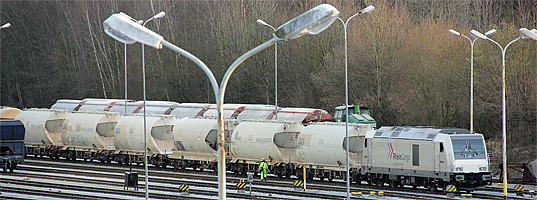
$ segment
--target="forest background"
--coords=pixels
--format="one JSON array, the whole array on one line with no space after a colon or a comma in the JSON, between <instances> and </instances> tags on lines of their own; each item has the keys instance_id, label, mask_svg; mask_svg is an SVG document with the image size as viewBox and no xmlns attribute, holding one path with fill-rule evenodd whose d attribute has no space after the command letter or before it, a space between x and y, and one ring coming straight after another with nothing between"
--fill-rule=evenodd
<instances>
[{"instance_id":1,"label":"forest background","mask_svg":"<svg viewBox=\"0 0 537 200\"><path fill-rule=\"evenodd\" d=\"M88 1L0 1L0 24L11 22L11 28L0 30L0 72L1 78L0 105L22 108L48 108L59 99L107 98L124 99L124 46L104 33L102 22L112 14L123 12L138 20L146 20L161 11L167 12L164 18L149 22L146 26L163 36L168 41L199 57L212 71L219 82L230 64L241 55L272 37L272 30L255 22L259 18L276 27L322 3L331 4L341 12L340 17L344 20L371 4L377 8L371 13L357 16L348 22L348 36L349 99L351 103L369 107L379 126L394 125L418 125L470 128L470 42L465 38L448 34L448 30L453 29L469 37L469 31L474 29L483 33L494 28L498 32L490 37L503 46L518 37L518 29L524 27L531 30L537 28L537 2L516 0L503 1L495 0L354 0L296 0L274 1L248 0L202 0L122 1L110 0ZM345 103L344 60L344 35L342 24L338 20L321 34L278 43L278 105L282 107L301 107L322 108L333 114L334 108ZM508 148L525 146L530 148L530 152L537 152L537 41L521 40L512 44L506 52L507 118ZM158 50L147 46L145 54L148 100L203 103L215 103L213 91L203 71L189 60L168 49ZM490 41L477 40L474 47L474 131L486 135L487 142L499 149L502 133L501 50ZM274 104L274 48L268 48L248 59L234 72L227 87L225 103ZM142 82L141 45L137 43L127 46L128 99L143 100Z\"/></svg>"}]
</instances>

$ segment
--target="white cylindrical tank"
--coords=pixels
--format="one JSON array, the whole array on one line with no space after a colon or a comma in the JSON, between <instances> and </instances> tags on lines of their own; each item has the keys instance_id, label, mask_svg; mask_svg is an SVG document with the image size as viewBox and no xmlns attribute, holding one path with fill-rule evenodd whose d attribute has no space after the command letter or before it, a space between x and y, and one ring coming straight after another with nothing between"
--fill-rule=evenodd
<instances>
[{"instance_id":1,"label":"white cylindrical tank","mask_svg":"<svg viewBox=\"0 0 537 200\"><path fill-rule=\"evenodd\" d=\"M344 170L346 166L346 144L345 139L346 135L345 130L345 123L312 123L305 128L301 133L298 139L299 147L297 151L297 156L300 163L316 166L321 166L326 169L327 168ZM348 128L349 144L349 167L360 167L362 151L365 133L369 130L373 130L373 126L368 124L358 124L350 123Z\"/></svg>"},{"instance_id":2,"label":"white cylindrical tank","mask_svg":"<svg viewBox=\"0 0 537 200\"><path fill-rule=\"evenodd\" d=\"M153 154L157 153L164 154L171 154L174 145L173 128L177 119L175 116L167 115L148 115L146 117L146 143L148 150L148 154ZM144 114L133 114L132 115L128 115L119 120L119 121L116 125L114 141L117 150L127 151L144 152Z\"/></svg>"},{"instance_id":3,"label":"white cylindrical tank","mask_svg":"<svg viewBox=\"0 0 537 200\"><path fill-rule=\"evenodd\" d=\"M230 149L234 160L243 160L252 163L258 162L263 158L264 158L271 163L284 162L296 162L296 148L298 144L298 138L300 133L304 127L300 122L276 121L262 120L244 120L235 128L231 137L231 144Z\"/></svg>"},{"instance_id":4,"label":"white cylindrical tank","mask_svg":"<svg viewBox=\"0 0 537 200\"><path fill-rule=\"evenodd\" d=\"M20 120L24 124L26 129L25 142L26 146L33 145L50 145L59 146L63 145L62 139L62 135L65 131L62 127L63 122L70 113L66 110L44 109L26 109L19 113L15 119Z\"/></svg>"},{"instance_id":5,"label":"white cylindrical tank","mask_svg":"<svg viewBox=\"0 0 537 200\"><path fill-rule=\"evenodd\" d=\"M7 107L0 107L0 119L15 119L15 117L23 110L17 109L19 108Z\"/></svg>"},{"instance_id":6,"label":"white cylindrical tank","mask_svg":"<svg viewBox=\"0 0 537 200\"><path fill-rule=\"evenodd\" d=\"M184 118L177 121L174 126L175 150L171 158L205 161L217 161L217 154L219 135L219 126L218 119L213 117L197 117L193 118ZM233 129L236 125L236 121L232 119L225 119L224 131L225 138L228 138Z\"/></svg>"},{"instance_id":7,"label":"white cylindrical tank","mask_svg":"<svg viewBox=\"0 0 537 200\"><path fill-rule=\"evenodd\" d=\"M122 116L116 112L106 112L90 111L92 112L83 111L79 112L75 111L66 118L63 124L63 128L65 132L62 137L64 146L69 147L98 149L115 150L114 141L114 136L115 126Z\"/></svg>"}]
</instances>

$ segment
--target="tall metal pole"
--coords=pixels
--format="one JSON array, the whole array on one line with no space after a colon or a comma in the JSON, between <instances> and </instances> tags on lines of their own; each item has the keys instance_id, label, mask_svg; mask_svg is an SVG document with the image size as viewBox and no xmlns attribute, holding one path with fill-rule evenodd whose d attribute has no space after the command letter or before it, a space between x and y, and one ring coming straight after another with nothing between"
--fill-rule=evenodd
<instances>
[{"instance_id":1,"label":"tall metal pole","mask_svg":"<svg viewBox=\"0 0 537 200\"><path fill-rule=\"evenodd\" d=\"M344 22L341 18L337 17L338 20L342 23L344 30L344 42L345 48L344 46L345 54L345 70L344 68L345 74L345 135L346 141L345 145L346 153L346 183L347 199L350 199L350 182L349 161L349 153L348 126L348 116L349 114L348 109L349 105L348 100L348 69L347 40L347 25L349 21L349 20L358 15L363 13L367 13L372 11L372 9L366 11L366 9L373 8L374 10L374 7L370 6L365 9L353 15Z\"/></svg>"},{"instance_id":2,"label":"tall metal pole","mask_svg":"<svg viewBox=\"0 0 537 200\"><path fill-rule=\"evenodd\" d=\"M128 44L124 43L125 55L124 53L125 57L125 116L127 113L127 45ZM143 46L142 44L142 48L143 49ZM142 52L144 51L142 50Z\"/></svg>"},{"instance_id":3,"label":"tall metal pole","mask_svg":"<svg viewBox=\"0 0 537 200\"><path fill-rule=\"evenodd\" d=\"M521 37L519 37L509 43L503 48L495 41L489 38L486 39L494 43L501 49L502 55L502 129L503 161L502 169L503 177L503 195L504 199L507 199L507 168L506 147L506 94L505 73L505 54L507 47L517 40L521 39Z\"/></svg>"},{"instance_id":4,"label":"tall metal pole","mask_svg":"<svg viewBox=\"0 0 537 200\"><path fill-rule=\"evenodd\" d=\"M278 75L277 70L277 54L278 56L277 49L277 43L274 44L275 48L275 62L274 60L275 66L275 112L274 110L275 116L275 120L277 120L278 106L278 98L277 94L278 94L277 90L278 86L277 75ZM267 23L262 20L258 19L257 22L258 24L262 25L267 26L273 29L274 32L276 29L274 27Z\"/></svg>"},{"instance_id":5,"label":"tall metal pole","mask_svg":"<svg viewBox=\"0 0 537 200\"><path fill-rule=\"evenodd\" d=\"M232 64L228 69L225 74L221 82L219 93L217 101L219 117L220 133L220 142L218 152L219 166L218 164L219 186L219 199L225 199L226 197L225 183L226 181L225 171L226 167L225 158L225 150L224 146L225 140L224 134L223 111L223 107L225 92L226 87L230 77L234 70L245 60L256 53L270 46L278 41L274 38L260 45L244 54L237 59ZM222 183L223 187L220 187Z\"/></svg>"},{"instance_id":6,"label":"tall metal pole","mask_svg":"<svg viewBox=\"0 0 537 200\"><path fill-rule=\"evenodd\" d=\"M147 150L147 135L146 114L146 109L147 111L146 104L146 91L145 60L145 53L144 46L146 46L142 44L142 58L143 78L143 101L144 115L143 119L144 129L144 160L145 180L145 198L149 200L148 185L148 169ZM145 26L147 22L148 22L156 18L160 18L164 17L164 12L161 12L156 15L145 21L142 26Z\"/></svg>"},{"instance_id":7,"label":"tall metal pole","mask_svg":"<svg viewBox=\"0 0 537 200\"><path fill-rule=\"evenodd\" d=\"M277 120L278 106L278 98L277 93L278 95L277 87L278 89L277 70L277 54L278 56L277 49L277 43L274 43L275 47L275 120Z\"/></svg>"},{"instance_id":8,"label":"tall metal pole","mask_svg":"<svg viewBox=\"0 0 537 200\"><path fill-rule=\"evenodd\" d=\"M144 46L146 45L142 45L142 49L143 57L142 61L143 63L143 96L144 104L143 102L144 112L143 124L144 130L144 160L145 180L145 195L146 199L149 199L148 186L148 170L147 151L147 140L146 113L146 88L145 69L145 63Z\"/></svg>"}]
</instances>

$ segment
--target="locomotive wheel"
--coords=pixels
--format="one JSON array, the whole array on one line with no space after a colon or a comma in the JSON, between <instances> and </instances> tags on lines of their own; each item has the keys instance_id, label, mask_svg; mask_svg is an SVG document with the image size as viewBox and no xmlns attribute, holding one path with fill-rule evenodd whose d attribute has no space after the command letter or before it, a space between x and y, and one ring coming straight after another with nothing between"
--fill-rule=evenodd
<instances>
[{"instance_id":1,"label":"locomotive wheel","mask_svg":"<svg viewBox=\"0 0 537 200\"><path fill-rule=\"evenodd\" d=\"M384 186L384 182L382 180L378 180L377 183L378 188L380 188Z\"/></svg>"},{"instance_id":2,"label":"locomotive wheel","mask_svg":"<svg viewBox=\"0 0 537 200\"><path fill-rule=\"evenodd\" d=\"M328 181L331 182L332 182L333 178L333 176L331 175L328 176ZM346 180L346 179L345 178L345 180Z\"/></svg>"}]
</instances>

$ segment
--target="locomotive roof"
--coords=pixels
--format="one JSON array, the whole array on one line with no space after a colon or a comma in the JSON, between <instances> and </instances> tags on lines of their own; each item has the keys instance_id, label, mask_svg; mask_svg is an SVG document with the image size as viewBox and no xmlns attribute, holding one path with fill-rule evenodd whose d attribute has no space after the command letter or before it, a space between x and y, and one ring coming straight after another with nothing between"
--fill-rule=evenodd
<instances>
[{"instance_id":1,"label":"locomotive roof","mask_svg":"<svg viewBox=\"0 0 537 200\"><path fill-rule=\"evenodd\" d=\"M444 134L470 134L469 130L458 128L444 128L424 126L406 127L393 127L385 126L378 129L372 133L367 135L370 137L376 138L395 139L418 140L426 140L430 141L435 139L437 134L441 133Z\"/></svg>"}]
</instances>

